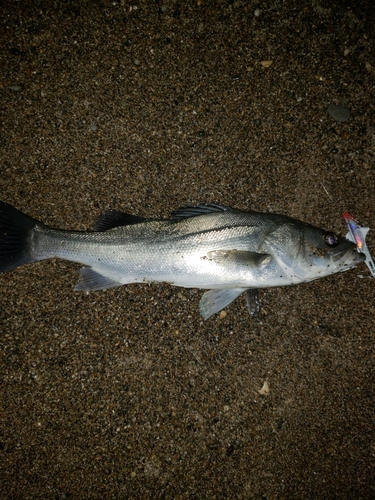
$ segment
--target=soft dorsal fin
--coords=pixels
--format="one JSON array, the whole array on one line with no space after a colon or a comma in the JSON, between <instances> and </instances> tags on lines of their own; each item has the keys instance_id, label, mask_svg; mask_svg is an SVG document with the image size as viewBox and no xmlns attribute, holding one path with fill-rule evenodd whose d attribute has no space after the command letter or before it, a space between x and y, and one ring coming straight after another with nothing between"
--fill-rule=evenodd
<instances>
[{"instance_id":1,"label":"soft dorsal fin","mask_svg":"<svg viewBox=\"0 0 375 500\"><path fill-rule=\"evenodd\" d=\"M116 227L136 224L148 220L142 217L133 215L118 211L114 210L108 210L100 216L94 227L94 231L105 231Z\"/></svg>"},{"instance_id":2,"label":"soft dorsal fin","mask_svg":"<svg viewBox=\"0 0 375 500\"><path fill-rule=\"evenodd\" d=\"M175 219L180 219L194 217L210 213L216 212L231 211L235 210L225 205L220 204L216 204L212 203L213 204L201 204L196 206L190 205L179 208L172 213L172 217Z\"/></svg>"}]
</instances>

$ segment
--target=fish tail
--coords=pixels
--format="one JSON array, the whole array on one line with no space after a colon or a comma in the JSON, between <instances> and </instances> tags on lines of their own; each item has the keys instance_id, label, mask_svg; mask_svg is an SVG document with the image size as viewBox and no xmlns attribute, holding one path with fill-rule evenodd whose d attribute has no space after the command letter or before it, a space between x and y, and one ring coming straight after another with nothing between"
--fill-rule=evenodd
<instances>
[{"instance_id":1,"label":"fish tail","mask_svg":"<svg viewBox=\"0 0 375 500\"><path fill-rule=\"evenodd\" d=\"M37 226L43 226L41 223L17 210L13 207L5 203L0 201L0 272L8 271L25 264L31 263L38 259L33 258L31 241L33 229Z\"/></svg>"}]
</instances>

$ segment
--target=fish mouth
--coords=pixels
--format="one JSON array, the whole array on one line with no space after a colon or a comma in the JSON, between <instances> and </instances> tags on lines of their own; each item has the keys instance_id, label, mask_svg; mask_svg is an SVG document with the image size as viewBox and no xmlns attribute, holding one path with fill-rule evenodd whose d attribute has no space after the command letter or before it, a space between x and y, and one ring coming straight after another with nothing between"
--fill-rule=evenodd
<instances>
[{"instance_id":1,"label":"fish mouth","mask_svg":"<svg viewBox=\"0 0 375 500\"><path fill-rule=\"evenodd\" d=\"M364 253L360 252L358 252L358 255L360 258L358 262L364 262L366 259L366 255Z\"/></svg>"},{"instance_id":2,"label":"fish mouth","mask_svg":"<svg viewBox=\"0 0 375 500\"><path fill-rule=\"evenodd\" d=\"M356 262L360 263L364 262L366 260L366 256L365 254L361 252L357 252L358 261Z\"/></svg>"},{"instance_id":3,"label":"fish mouth","mask_svg":"<svg viewBox=\"0 0 375 500\"><path fill-rule=\"evenodd\" d=\"M332 256L332 261L337 263L343 265L347 269L352 267L365 261L366 258L365 254L361 253L357 251L356 247L350 249L346 248L336 253Z\"/></svg>"}]
</instances>

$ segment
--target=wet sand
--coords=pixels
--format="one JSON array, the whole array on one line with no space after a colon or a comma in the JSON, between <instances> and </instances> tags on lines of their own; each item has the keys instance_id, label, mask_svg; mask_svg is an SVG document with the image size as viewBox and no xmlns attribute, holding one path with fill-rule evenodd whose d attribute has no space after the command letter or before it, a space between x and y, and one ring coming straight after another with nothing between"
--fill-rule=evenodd
<instances>
[{"instance_id":1,"label":"wet sand","mask_svg":"<svg viewBox=\"0 0 375 500\"><path fill-rule=\"evenodd\" d=\"M261 315L256 322L248 316L244 296L226 308L227 316L201 321L198 304L203 291L180 289L165 285L133 285L89 294L73 292L80 266L58 260L33 264L0 276L0 381L0 498L5 499L156 499L302 499L366 499L375 498L374 365L374 285L365 266L309 284L261 291ZM120 1L20 2L6 0L2 2L2 149L0 199L56 228L90 230L101 213L110 208L148 217L166 217L175 209L188 203L217 202L238 208L281 213L345 234L342 211L351 210L370 231L367 242L375 256L375 53L373 1L226 2ZM352 113L347 121L338 121L326 112L331 103L344 105Z\"/></svg>"}]
</instances>

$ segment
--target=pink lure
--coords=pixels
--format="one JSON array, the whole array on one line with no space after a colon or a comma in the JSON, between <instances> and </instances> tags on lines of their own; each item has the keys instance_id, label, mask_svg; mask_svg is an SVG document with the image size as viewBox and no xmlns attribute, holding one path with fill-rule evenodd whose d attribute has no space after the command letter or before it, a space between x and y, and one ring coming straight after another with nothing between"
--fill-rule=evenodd
<instances>
[{"instance_id":1,"label":"pink lure","mask_svg":"<svg viewBox=\"0 0 375 500\"><path fill-rule=\"evenodd\" d=\"M367 246L366 241L366 237L368 232L370 228L361 227L357 220L346 210L343 215L345 221L350 232L346 236L346 238L352 241L356 244L358 252L363 253L366 257L365 263L369 269L373 277L375 278L375 265L373 261Z\"/></svg>"}]
</instances>

